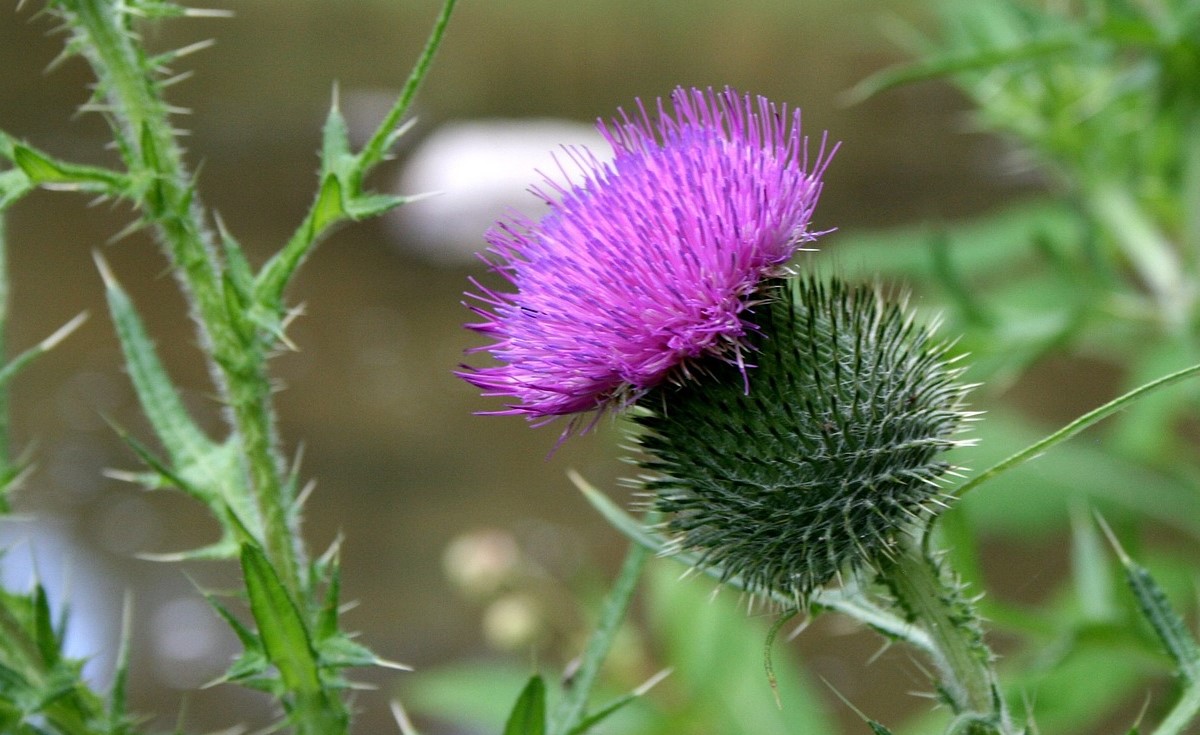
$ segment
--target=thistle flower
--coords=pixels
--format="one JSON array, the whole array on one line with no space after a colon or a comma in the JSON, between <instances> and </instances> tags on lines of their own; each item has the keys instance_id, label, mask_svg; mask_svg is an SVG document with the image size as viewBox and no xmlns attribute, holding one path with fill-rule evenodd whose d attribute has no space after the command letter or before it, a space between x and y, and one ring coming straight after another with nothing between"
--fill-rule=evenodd
<instances>
[{"instance_id":1,"label":"thistle flower","mask_svg":"<svg viewBox=\"0 0 1200 735\"><path fill-rule=\"evenodd\" d=\"M945 506L938 480L951 468L941 454L961 442L953 438L969 414L962 406L968 387L958 382L961 371L948 356L948 344L935 340L930 330L918 325L902 303L890 303L876 286L858 286L806 276L777 284L768 303L756 309L752 341L756 366L747 392L736 369L718 364L703 383L660 387L638 403L645 487L654 494L653 506L671 515L665 525L677 548L698 552L700 565L718 568L725 579L736 576L750 592L800 603L813 590L845 572L885 568L904 533L919 529Z\"/></svg>"},{"instance_id":2,"label":"thistle flower","mask_svg":"<svg viewBox=\"0 0 1200 735\"><path fill-rule=\"evenodd\" d=\"M763 279L780 275L791 256L816 236L808 230L828 158L823 140L816 159L810 162L798 110L735 92L678 88L672 96L670 112L660 98L654 118L639 100L635 116L622 110L617 119L597 126L615 153L612 162L602 163L586 149L567 148L566 155L579 169L583 180L573 183L563 166L564 183L545 176L543 187L531 190L551 207L538 222L517 214L487 232L492 267L516 286L516 292L496 292L474 281L473 310L484 320L466 326L496 340L474 351L488 351L500 364L487 367L466 367L458 374L488 395L514 399L497 414L518 414L540 424L562 415L598 413L626 405L662 381L686 377L690 362L707 355L722 358L745 375L744 351L751 327L743 317Z\"/></svg>"}]
</instances>

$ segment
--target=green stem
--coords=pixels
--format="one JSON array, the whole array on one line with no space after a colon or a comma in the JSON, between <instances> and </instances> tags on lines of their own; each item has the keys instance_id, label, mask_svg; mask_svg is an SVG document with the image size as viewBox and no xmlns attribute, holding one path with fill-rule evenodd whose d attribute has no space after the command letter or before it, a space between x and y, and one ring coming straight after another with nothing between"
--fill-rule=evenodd
<instances>
[{"instance_id":1,"label":"green stem","mask_svg":"<svg viewBox=\"0 0 1200 735\"><path fill-rule=\"evenodd\" d=\"M120 123L117 133L133 178L145 187L139 200L147 218L153 225L199 323L202 343L209 346L218 369L213 375L229 406L235 430L239 435L253 500L261 519L264 538L258 539L288 592L296 598L301 590L299 570L302 551L297 528L292 528L279 442L275 432L271 391L261 344L247 344L229 320L212 234L205 225L206 216L196 196L164 104L144 56L117 5L107 0L66 0L61 4L75 15L74 27L86 34L82 47L93 67Z\"/></svg>"},{"instance_id":2,"label":"green stem","mask_svg":"<svg viewBox=\"0 0 1200 735\"><path fill-rule=\"evenodd\" d=\"M428 71L444 37L456 0L444 0L443 6L418 60L411 71L398 98L362 149L354 158L353 168L346 180L338 184L349 186L349 191L339 191L338 196L357 196L362 190L363 181L367 175L387 154L404 128L400 124ZM297 229L282 249L265 264L257 280L258 298L270 309L278 311L281 307L283 291L297 269L323 236L346 215L327 221L318 216L323 192L321 192ZM319 183L323 188L327 183L324 177Z\"/></svg>"},{"instance_id":3,"label":"green stem","mask_svg":"<svg viewBox=\"0 0 1200 735\"><path fill-rule=\"evenodd\" d=\"M399 122L407 112L421 84L427 75L431 64L441 42L457 0L446 0L424 47L421 55L411 71L396 102L364 147L359 157L362 172L364 173L384 158L394 140L394 133L398 128Z\"/></svg>"},{"instance_id":4,"label":"green stem","mask_svg":"<svg viewBox=\"0 0 1200 735\"><path fill-rule=\"evenodd\" d=\"M968 723L965 732L1015 734L1007 708L1000 694L992 664L993 656L983 640L977 615L957 584L946 578L940 565L914 538L899 551L892 566L881 573L881 579L891 589L899 607L906 611L912 621L926 630L932 643L929 653L939 677L938 687L961 722Z\"/></svg>"},{"instance_id":5,"label":"green stem","mask_svg":"<svg viewBox=\"0 0 1200 735\"><path fill-rule=\"evenodd\" d=\"M589 640L579 668L551 720L548 730L550 735L566 735L574 731L585 718L587 705L593 685L627 611L637 583L650 554L643 546L633 543L630 547L613 587L605 600L597 626Z\"/></svg>"}]
</instances>

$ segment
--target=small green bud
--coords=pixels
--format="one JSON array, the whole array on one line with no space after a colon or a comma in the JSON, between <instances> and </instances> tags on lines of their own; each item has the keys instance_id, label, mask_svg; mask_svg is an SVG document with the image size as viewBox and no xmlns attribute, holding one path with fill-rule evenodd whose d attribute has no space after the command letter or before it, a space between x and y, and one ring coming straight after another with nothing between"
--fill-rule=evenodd
<instances>
[{"instance_id":1,"label":"small green bud","mask_svg":"<svg viewBox=\"0 0 1200 735\"><path fill-rule=\"evenodd\" d=\"M923 528L949 501L938 481L951 468L941 453L962 442L953 439L969 414L962 406L968 387L958 382L962 370L948 358L949 345L915 322L903 300L892 301L879 285L856 286L806 276L771 286L749 320L755 325L746 356L753 368L714 361L705 365L705 377L655 389L638 403L644 486L653 493L652 506L669 514L666 524L677 548L698 551L701 565L718 568L724 578L739 577L745 588L757 594L786 596L799 604L810 592L844 573L882 567L893 554L902 535Z\"/></svg>"}]
</instances>

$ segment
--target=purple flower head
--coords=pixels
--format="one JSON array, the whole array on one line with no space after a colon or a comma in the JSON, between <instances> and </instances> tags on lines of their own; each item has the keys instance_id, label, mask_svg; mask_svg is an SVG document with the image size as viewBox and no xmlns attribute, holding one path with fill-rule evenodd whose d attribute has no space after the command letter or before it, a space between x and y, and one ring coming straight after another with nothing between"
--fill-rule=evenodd
<instances>
[{"instance_id":1,"label":"purple flower head","mask_svg":"<svg viewBox=\"0 0 1200 735\"><path fill-rule=\"evenodd\" d=\"M480 368L466 367L458 374L488 395L514 398L499 414L520 414L540 424L560 415L584 415L622 407L662 381L686 375L691 360L714 355L745 368L742 352L749 327L742 318L762 280L781 275L789 258L816 235L807 231L828 159L824 138L816 159L810 163L799 110L735 92L677 88L669 109L660 98L654 118L639 99L635 116L621 110L618 118L597 127L613 148L614 160L603 164L588 150L570 148L564 152L581 170L582 181L558 182L547 176L543 187L531 190L551 207L539 221L516 215L493 226L486 235L492 267L516 287L515 293L497 292L474 282L472 310L484 319L466 326L495 340L473 351L488 351L500 364Z\"/></svg>"}]
</instances>

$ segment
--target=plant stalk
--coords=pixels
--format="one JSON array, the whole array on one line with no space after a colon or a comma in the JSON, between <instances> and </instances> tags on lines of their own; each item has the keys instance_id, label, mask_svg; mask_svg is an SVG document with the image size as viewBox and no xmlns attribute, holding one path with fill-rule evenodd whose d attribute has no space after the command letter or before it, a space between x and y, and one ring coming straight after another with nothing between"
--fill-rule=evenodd
<instances>
[{"instance_id":1,"label":"plant stalk","mask_svg":"<svg viewBox=\"0 0 1200 735\"><path fill-rule=\"evenodd\" d=\"M167 112L145 59L116 4L103 0L65 0L62 4L75 14L78 28L88 35L83 47L107 95L120 126L116 131L133 180L144 186L138 199L181 283L199 327L201 343L209 347L215 364L214 380L228 405L232 425L239 437L250 488L263 530L262 547L290 595L297 600L301 591L300 560L304 557L297 529L291 527L290 503L283 477L283 469L262 345L240 337L228 314L212 234L205 225L205 214L197 199Z\"/></svg>"},{"instance_id":2,"label":"plant stalk","mask_svg":"<svg viewBox=\"0 0 1200 735\"><path fill-rule=\"evenodd\" d=\"M964 732L1003 735L1017 735L1000 691L992 664L993 656L983 640L978 618L973 605L964 595L960 586L948 578L942 567L916 539L912 539L898 553L892 566L881 572L881 578L891 590L899 607L907 613L911 621L925 629L933 643L929 652L939 676L938 687L952 709L967 726Z\"/></svg>"},{"instance_id":3,"label":"plant stalk","mask_svg":"<svg viewBox=\"0 0 1200 735\"><path fill-rule=\"evenodd\" d=\"M549 735L567 735L575 730L584 719L592 687L626 614L638 581L650 555L646 548L636 543L632 543L613 586L605 600L596 629L590 637L579 667L553 715L548 728Z\"/></svg>"}]
</instances>

